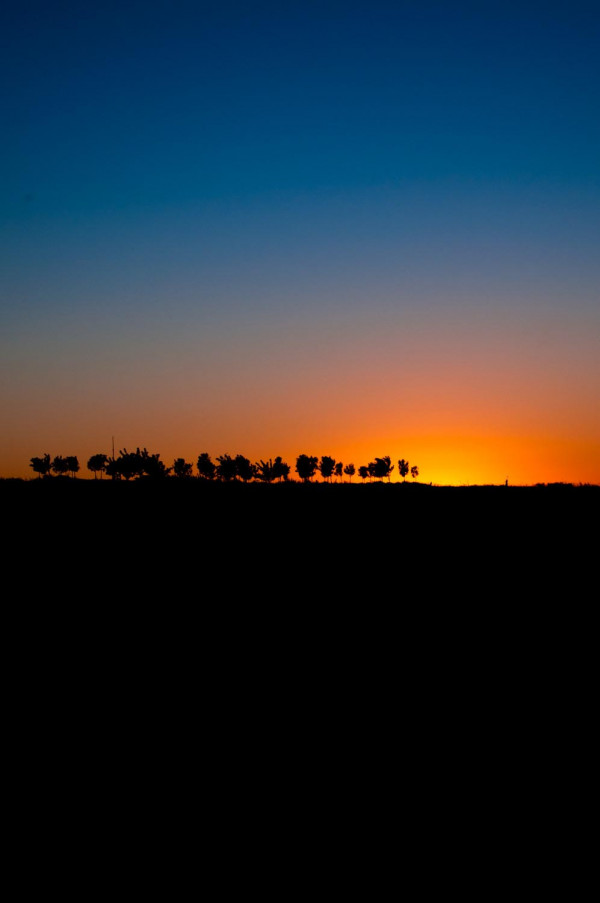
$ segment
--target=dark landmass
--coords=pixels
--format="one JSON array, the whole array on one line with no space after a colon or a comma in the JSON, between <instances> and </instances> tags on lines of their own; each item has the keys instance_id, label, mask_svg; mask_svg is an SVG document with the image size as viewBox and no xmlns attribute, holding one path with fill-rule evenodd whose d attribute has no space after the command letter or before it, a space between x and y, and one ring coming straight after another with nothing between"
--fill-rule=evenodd
<instances>
[{"instance_id":1,"label":"dark landmass","mask_svg":"<svg viewBox=\"0 0 600 903\"><path fill-rule=\"evenodd\" d=\"M536 557L550 568L565 550L582 555L596 546L594 533L600 511L600 486L556 484L527 487L494 486L438 487L420 483L310 484L294 482L266 485L259 483L221 483L192 479L120 481L55 478L0 481L0 499L10 535L21 556L25 550L32 563L41 556L63 561L90 558L100 573L110 560L128 563L135 559L141 568L193 563L208 570L221 561L234 571L243 561L255 571L287 566L296 573L316 565L328 571L362 568L407 571L413 565L429 568L442 560L464 570L486 559L500 572L516 560Z\"/></svg>"},{"instance_id":2,"label":"dark landmass","mask_svg":"<svg viewBox=\"0 0 600 903\"><path fill-rule=\"evenodd\" d=\"M534 487L432 487L420 484L216 484L199 481L125 482L54 479L0 481L0 500L9 538L4 545L6 645L10 644L11 680L28 694L23 719L31 708L50 730L56 719L75 728L88 718L90 743L95 745L97 713L125 735L160 711L165 732L162 743L184 726L194 732L208 711L212 737L236 729L240 746L267 724L276 735L282 723L290 733L276 741L294 743L297 714L311 719L311 731L331 732L340 716L350 721L359 706L363 744L385 724L398 741L408 712L416 736L429 736L426 754L431 762L464 729L480 744L501 748L497 725L508 719L519 742L558 710L578 721L592 680L600 487L559 485Z\"/></svg>"}]
</instances>

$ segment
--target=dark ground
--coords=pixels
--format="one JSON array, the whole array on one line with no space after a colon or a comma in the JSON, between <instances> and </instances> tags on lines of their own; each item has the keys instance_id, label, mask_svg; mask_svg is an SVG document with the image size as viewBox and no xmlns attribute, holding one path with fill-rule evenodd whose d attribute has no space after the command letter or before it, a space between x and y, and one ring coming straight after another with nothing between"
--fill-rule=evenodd
<instances>
[{"instance_id":1,"label":"dark ground","mask_svg":"<svg viewBox=\"0 0 600 903\"><path fill-rule=\"evenodd\" d=\"M156 578L170 596L182 593L180 582L192 581L198 593L207 593L207 582L217 581L210 593L235 583L242 592L295 593L307 579L318 581L312 590L303 588L314 601L320 590L353 592L363 583L386 597L422 596L433 583L440 590L474 593L473 579L481 580L481 593L490 592L510 574L534 591L536 580L555 572L587 570L597 556L600 487L560 485L533 487L431 487L420 484L212 484L201 481L124 482L56 479L0 482L0 497L9 539L9 567L17 562L32 576L58 569L66 580L74 570L82 576L81 592L91 578L110 594L139 593L145 587L157 590Z\"/></svg>"},{"instance_id":2,"label":"dark ground","mask_svg":"<svg viewBox=\"0 0 600 903\"><path fill-rule=\"evenodd\" d=\"M415 485L216 485L170 480L162 484L55 480L0 481L0 497L5 528L3 631L5 710L11 754L28 775L26 783L42 801L50 790L96 788L99 805L120 806L126 797L141 814L156 803L157 780L185 800L200 768L203 793L216 792L220 810L242 812L250 789L286 800L295 792L319 811L332 792L340 812L354 805L357 783L379 800L416 798L419 817L461 812L469 795L474 824L505 807L511 824L525 805L551 823L564 793L582 795L587 780L595 699L599 487L432 488Z\"/></svg>"},{"instance_id":3,"label":"dark ground","mask_svg":"<svg viewBox=\"0 0 600 903\"><path fill-rule=\"evenodd\" d=\"M163 661L175 675L218 661L218 680L230 680L221 663L248 664L255 675L269 663L269 672L302 662L297 680L311 680L311 672L343 661L381 675L417 662L406 679L426 682L446 664L456 678L468 660L465 680L495 661L498 681L512 680L511 673L543 658L572 676L591 668L598 592L598 525L600 486L503 487L430 487L417 484L313 485L212 484L168 479L162 483L53 480L0 481L0 496L5 526L5 628L15 621L13 635L44 658L69 644L68 658L106 655L105 674L120 662L150 658L154 666Z\"/></svg>"}]
</instances>

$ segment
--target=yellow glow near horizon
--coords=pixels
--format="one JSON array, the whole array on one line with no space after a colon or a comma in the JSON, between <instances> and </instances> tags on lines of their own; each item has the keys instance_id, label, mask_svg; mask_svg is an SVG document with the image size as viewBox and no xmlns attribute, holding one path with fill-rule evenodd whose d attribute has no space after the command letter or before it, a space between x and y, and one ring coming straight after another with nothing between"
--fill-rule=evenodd
<instances>
[{"instance_id":1,"label":"yellow glow near horizon","mask_svg":"<svg viewBox=\"0 0 600 903\"><path fill-rule=\"evenodd\" d=\"M510 485L530 485L540 482L600 483L600 446L592 447L582 442L533 438L506 437L447 436L441 435L421 439L409 436L404 443L367 442L323 447L311 441L293 446L274 442L269 450L252 443L250 448L241 447L241 442L218 447L192 444L184 440L178 446L172 438L168 444L127 442L118 444L117 448L125 446L131 450L138 444L160 454L166 464L171 465L175 457L183 457L195 466L199 453L208 450L214 461L221 454L243 454L253 460L266 459L281 455L291 468L290 478L296 478L295 465L297 454L330 455L346 464L353 462L357 472L352 482L359 483L358 466L388 454L393 462L392 482L402 481L397 468L400 457L419 468L418 481L440 485L464 485L503 484L507 478ZM80 466L79 478L94 478L85 466L90 456L100 451L111 454L110 444L65 443L59 449L54 442L19 455L16 448L14 460L4 462L4 477L34 478L34 474L29 465L29 458L48 452L54 454L78 454ZM406 482L413 482L409 474Z\"/></svg>"},{"instance_id":2,"label":"yellow glow near horizon","mask_svg":"<svg viewBox=\"0 0 600 903\"><path fill-rule=\"evenodd\" d=\"M298 454L328 455L357 467L388 454L395 466L392 479L398 480L397 460L402 457L419 467L421 481L436 484L528 484L539 482L600 483L600 420L598 413L597 317L569 331L565 323L550 320L544 331L523 320L519 329L483 319L466 333L441 316L418 327L391 321L383 328L357 323L327 337L321 332L312 337L308 326L289 332L233 336L219 353L196 347L191 341L180 352L167 346L164 355L140 355L134 346L98 377L98 363L77 370L77 379L55 362L56 378L26 377L15 381L3 408L4 429L0 446L0 476L32 478L29 459L43 454L78 455L83 477L90 455L111 452L111 435L115 436L116 449L142 447L159 454L168 466L179 456L195 464L199 453L244 455L254 461L281 455L293 469Z\"/></svg>"}]
</instances>

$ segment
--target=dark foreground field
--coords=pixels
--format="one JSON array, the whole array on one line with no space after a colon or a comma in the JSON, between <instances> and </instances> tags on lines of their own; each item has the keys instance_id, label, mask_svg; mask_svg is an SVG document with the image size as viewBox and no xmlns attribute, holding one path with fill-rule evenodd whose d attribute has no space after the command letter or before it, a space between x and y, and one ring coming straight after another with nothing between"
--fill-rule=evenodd
<instances>
[{"instance_id":1,"label":"dark foreground field","mask_svg":"<svg viewBox=\"0 0 600 903\"><path fill-rule=\"evenodd\" d=\"M115 571L121 576L113 591L153 584L153 575L174 586L194 575L194 592L207 593L206 581L218 581L223 590L231 581L255 592L280 580L280 593L292 592L310 574L324 585L353 589L355 580L387 583L386 594L425 593L430 581L450 588L476 574L483 593L508 574L517 574L523 582L536 572L541 580L555 571L586 569L596 557L600 487L560 485L531 487L432 487L420 484L220 484L201 481L125 482L55 479L0 482L0 497L13 555L8 564L20 561L30 573L59 566L65 575L74 570L97 582Z\"/></svg>"},{"instance_id":2,"label":"dark foreground field","mask_svg":"<svg viewBox=\"0 0 600 903\"><path fill-rule=\"evenodd\" d=\"M149 749L199 757L209 750L213 766L237 775L246 763L278 773L290 753L320 764L329 745L340 750L332 767L337 774L349 750L369 751L377 763L409 754L408 777L424 769L428 787L436 774L453 787L456 773L492 781L503 794L528 757L545 793L548 751L568 748L579 759L581 729L589 722L590 690L594 686L600 490L596 487L496 488L441 488L412 485L217 485L170 480L160 484L36 480L0 482L1 503L9 538L4 548L5 603L3 620L11 699L28 731L33 723L47 747L59 736L77 735L78 748L100 748L102 731L121 748L142 738Z\"/></svg>"},{"instance_id":3,"label":"dark foreground field","mask_svg":"<svg viewBox=\"0 0 600 903\"><path fill-rule=\"evenodd\" d=\"M4 549L7 615L17 617L27 643L46 651L69 644L70 656L104 648L120 660L130 654L178 662L176 668L195 667L198 661L254 660L308 656L303 668L343 657L386 669L405 661L445 661L460 669L462 657L503 660L498 679L505 680L516 660L537 661L540 655L586 667L591 660L581 649L592 639L597 601L599 487L430 487L417 484L315 485L210 484L199 481L122 482L54 480L0 481L1 504L8 537ZM430 680L420 664L417 680Z\"/></svg>"}]
</instances>

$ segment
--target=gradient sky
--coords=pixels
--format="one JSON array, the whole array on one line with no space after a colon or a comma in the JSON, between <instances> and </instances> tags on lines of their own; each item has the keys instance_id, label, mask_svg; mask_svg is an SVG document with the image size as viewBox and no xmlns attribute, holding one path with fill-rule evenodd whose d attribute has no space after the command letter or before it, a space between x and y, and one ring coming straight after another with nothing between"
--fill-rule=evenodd
<instances>
[{"instance_id":1,"label":"gradient sky","mask_svg":"<svg viewBox=\"0 0 600 903\"><path fill-rule=\"evenodd\" d=\"M177 455L195 462L200 452L264 457L329 454L357 466L383 454L417 463L426 482L600 482L600 7L596 2L266 2L21 2L1 14L0 69L2 74L1 307L0 476L30 476L32 455L78 454L82 467L92 453L144 445L170 464Z\"/></svg>"}]
</instances>

